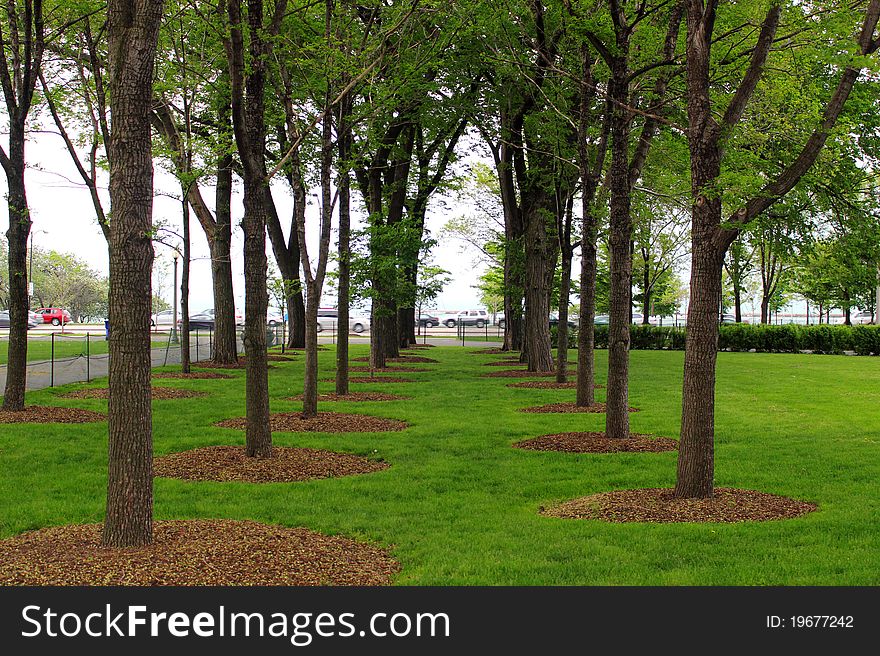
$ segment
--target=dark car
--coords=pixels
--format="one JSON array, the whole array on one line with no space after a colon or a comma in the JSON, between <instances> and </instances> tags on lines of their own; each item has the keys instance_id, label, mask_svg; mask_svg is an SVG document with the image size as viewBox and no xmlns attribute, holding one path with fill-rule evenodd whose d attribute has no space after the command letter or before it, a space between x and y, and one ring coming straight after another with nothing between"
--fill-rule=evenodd
<instances>
[{"instance_id":1,"label":"dark car","mask_svg":"<svg viewBox=\"0 0 880 656\"><path fill-rule=\"evenodd\" d=\"M549 323L550 327L557 327L559 323L558 315L554 314L550 316ZM579 325L573 321L569 319L567 322L568 327L571 329L576 329Z\"/></svg>"},{"instance_id":2,"label":"dark car","mask_svg":"<svg viewBox=\"0 0 880 656\"><path fill-rule=\"evenodd\" d=\"M440 325L440 321L439 317L430 315L420 315L418 318L417 323L419 326L427 328L432 328Z\"/></svg>"},{"instance_id":3,"label":"dark car","mask_svg":"<svg viewBox=\"0 0 880 656\"><path fill-rule=\"evenodd\" d=\"M10 326L9 310L5 310L0 312L0 328L9 328ZM35 328L38 324L37 324L30 315L33 313L29 313L29 317L27 327L29 329Z\"/></svg>"},{"instance_id":4,"label":"dark car","mask_svg":"<svg viewBox=\"0 0 880 656\"><path fill-rule=\"evenodd\" d=\"M213 330L215 326L215 322L213 314L203 312L189 316L189 325L190 329L208 329ZM178 320L178 324L182 323Z\"/></svg>"}]
</instances>

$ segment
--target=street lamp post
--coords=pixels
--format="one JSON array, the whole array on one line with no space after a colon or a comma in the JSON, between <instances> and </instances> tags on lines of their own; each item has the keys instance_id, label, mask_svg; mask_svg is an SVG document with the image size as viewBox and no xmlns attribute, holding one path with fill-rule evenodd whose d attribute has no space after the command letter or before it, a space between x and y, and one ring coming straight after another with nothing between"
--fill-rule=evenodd
<instances>
[{"instance_id":1,"label":"street lamp post","mask_svg":"<svg viewBox=\"0 0 880 656\"><path fill-rule=\"evenodd\" d=\"M173 288L173 320L171 336L172 343L178 343L179 340L177 328L178 314L178 290L177 286L178 274L178 264L179 254L174 250L173 257L173 275L174 279Z\"/></svg>"}]
</instances>

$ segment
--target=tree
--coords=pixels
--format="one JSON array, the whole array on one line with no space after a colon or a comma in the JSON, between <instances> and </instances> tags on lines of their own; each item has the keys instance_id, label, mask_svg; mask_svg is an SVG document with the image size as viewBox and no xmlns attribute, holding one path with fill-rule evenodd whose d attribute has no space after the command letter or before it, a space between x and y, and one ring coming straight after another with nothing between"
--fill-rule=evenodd
<instances>
[{"instance_id":1,"label":"tree","mask_svg":"<svg viewBox=\"0 0 880 656\"><path fill-rule=\"evenodd\" d=\"M112 213L109 229L110 270L109 317L111 326L110 341L108 433L109 439L107 505L102 541L104 545L117 548L145 546L152 541L152 462L150 320L152 245L152 215L153 177L149 114L152 94L152 77L163 4L161 0L110 0L108 6L108 44L112 125L109 147L110 161L110 194Z\"/></svg>"},{"instance_id":2,"label":"tree","mask_svg":"<svg viewBox=\"0 0 880 656\"><path fill-rule=\"evenodd\" d=\"M244 216L241 223L244 235L245 285L246 297L244 339L246 358L246 453L248 457L267 458L272 457L272 440L269 419L268 376L266 346L266 322L268 299L266 284L267 262L265 249L266 235L266 212L265 195L268 185L265 162L266 127L264 114L267 60L272 51L272 38L277 35L286 7L286 0L277 0L270 24L264 27L263 0L249 0L245 25L241 0L227 0L228 32L224 37L229 67L233 129L244 178Z\"/></svg>"},{"instance_id":3,"label":"tree","mask_svg":"<svg viewBox=\"0 0 880 656\"><path fill-rule=\"evenodd\" d=\"M724 222L721 190L722 154L736 130L760 81L779 26L782 6L772 2L763 19L757 39L748 56L748 63L723 112L716 110L711 93L712 49L719 5L717 0L687 0L687 86L688 140L691 160L692 210L691 282L683 386L682 423L675 492L676 498L704 498L712 496L714 487L714 388L723 261L728 248L740 231L791 190L814 163L830 135L858 78L865 56L875 51L880 44L873 36L880 13L880 0L871 0L863 19L858 40L858 55L846 62L816 127L792 161L767 177L754 193ZM795 18L807 8L797 5L790 8Z\"/></svg>"},{"instance_id":4,"label":"tree","mask_svg":"<svg viewBox=\"0 0 880 656\"><path fill-rule=\"evenodd\" d=\"M8 148L0 148L0 163L6 176L9 225L6 235L8 242L8 303L10 320L6 381L2 409L6 411L23 411L26 382L28 308L27 244L32 222L29 212L25 181L26 158L25 147L29 116L42 63L45 44L45 32L42 0L11 0L3 6L0 18L0 77L9 125Z\"/></svg>"}]
</instances>

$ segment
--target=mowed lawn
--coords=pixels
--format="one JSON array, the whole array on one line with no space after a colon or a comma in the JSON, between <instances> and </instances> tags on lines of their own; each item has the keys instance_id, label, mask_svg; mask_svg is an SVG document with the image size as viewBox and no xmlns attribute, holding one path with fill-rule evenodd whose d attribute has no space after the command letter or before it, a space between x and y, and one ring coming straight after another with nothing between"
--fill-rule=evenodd
<instances>
[{"instance_id":1,"label":"mowed lawn","mask_svg":"<svg viewBox=\"0 0 880 656\"><path fill-rule=\"evenodd\" d=\"M54 352L54 359L58 359L79 357L104 355L108 354L108 343L105 339L103 334L92 335L87 339L84 334L63 335L59 333L55 337ZM53 348L50 336L46 335L29 336L28 345L27 360L30 362L51 360L53 353ZM8 363L8 338L4 336L0 341L0 366ZM164 348L168 342L168 338L156 336L152 342L152 348Z\"/></svg>"},{"instance_id":2,"label":"mowed lawn","mask_svg":"<svg viewBox=\"0 0 880 656\"><path fill-rule=\"evenodd\" d=\"M734 353L718 355L716 485L755 489L819 503L819 511L795 520L736 524L621 524L544 518L538 514L540 506L605 490L674 485L676 453L591 455L527 452L510 448L514 441L547 433L603 429L604 415L543 415L518 413L518 407L574 399L574 390L508 389L511 379L478 377L499 368L481 366L499 356L470 354L474 349L448 346L417 353L442 360L428 373L409 374L418 383L353 385L354 389L409 395L411 400L380 403L321 403L321 409L362 413L404 420L411 425L405 432L342 435L275 433L275 444L333 449L387 460L392 468L376 474L291 484L199 483L156 479L154 512L159 519L210 518L253 519L374 541L391 548L402 566L397 584L516 585L623 584L648 585L851 585L880 584L880 358ZM102 521L106 480L106 423L86 425L0 426L0 537L49 525ZM156 454L215 444L243 444L243 432L213 427L214 422L244 414L244 373L236 370L234 380L156 381L209 392L210 398L154 402L154 437ZM632 430L673 437L679 436L682 352L632 352L631 380ZM302 389L302 355L296 363L271 363L270 384L273 411L295 410L299 404L283 400ZM65 400L55 395L72 387L29 394L29 402L105 410L107 402ZM321 352L321 378L332 377L334 351ZM597 353L600 383L605 381L606 352ZM352 358L368 354L365 346L352 346Z\"/></svg>"}]
</instances>

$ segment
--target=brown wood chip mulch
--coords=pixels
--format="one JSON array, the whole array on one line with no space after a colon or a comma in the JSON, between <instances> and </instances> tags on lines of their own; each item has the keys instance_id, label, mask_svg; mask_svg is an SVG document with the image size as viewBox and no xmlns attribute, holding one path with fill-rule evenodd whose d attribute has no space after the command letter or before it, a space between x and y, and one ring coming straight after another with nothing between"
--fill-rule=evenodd
<instances>
[{"instance_id":1,"label":"brown wood chip mulch","mask_svg":"<svg viewBox=\"0 0 880 656\"><path fill-rule=\"evenodd\" d=\"M366 415L334 412L319 412L316 418L303 419L300 412L291 412L287 413L270 413L270 427L273 432L315 432L338 433L383 432L404 430L407 426L406 422ZM246 426L246 417L239 417L215 423L216 427L244 430Z\"/></svg>"},{"instance_id":2,"label":"brown wood chip mulch","mask_svg":"<svg viewBox=\"0 0 880 656\"><path fill-rule=\"evenodd\" d=\"M631 434L628 439L615 439L607 438L603 432L570 432L564 433L545 435L513 443L513 447L527 450L540 451L555 451L573 453L620 453L629 452L633 453L664 452L677 450L678 442L669 438L638 434Z\"/></svg>"},{"instance_id":3,"label":"brown wood chip mulch","mask_svg":"<svg viewBox=\"0 0 880 656\"><path fill-rule=\"evenodd\" d=\"M571 381L560 383L553 381L523 381L506 385L506 387L524 389L577 389L577 381ZM596 384L593 389L603 389L605 385Z\"/></svg>"},{"instance_id":4,"label":"brown wood chip mulch","mask_svg":"<svg viewBox=\"0 0 880 656\"><path fill-rule=\"evenodd\" d=\"M511 355L519 352L516 351L504 350L500 348L490 348L486 349L482 349L474 350L469 352L470 354L479 355L498 355L502 354L507 355Z\"/></svg>"},{"instance_id":5,"label":"brown wood chip mulch","mask_svg":"<svg viewBox=\"0 0 880 656\"><path fill-rule=\"evenodd\" d=\"M193 372L189 373L173 372L162 372L158 373L155 373L151 376L156 379L234 379L232 375L214 372Z\"/></svg>"},{"instance_id":6,"label":"brown wood chip mulch","mask_svg":"<svg viewBox=\"0 0 880 656\"><path fill-rule=\"evenodd\" d=\"M56 586L63 585L185 586L352 585L362 586L387 585L400 567L387 551L376 546L337 536L328 536L302 528L290 528L247 521L221 520L189 520L185 521L162 521L154 523L154 541L150 546L136 549L112 549L101 546L102 524L51 527L25 533L0 541L0 585Z\"/></svg>"},{"instance_id":7,"label":"brown wood chip mulch","mask_svg":"<svg viewBox=\"0 0 880 656\"><path fill-rule=\"evenodd\" d=\"M569 519L597 519L615 523L632 522L649 522L658 523L693 522L733 523L747 521L765 521L795 518L816 510L818 505L781 496L756 491L731 488L716 488L711 499L675 499L671 488L652 488L606 492L572 500L547 509L542 508L540 513L546 516Z\"/></svg>"},{"instance_id":8,"label":"brown wood chip mulch","mask_svg":"<svg viewBox=\"0 0 880 656\"><path fill-rule=\"evenodd\" d=\"M412 397L376 392L360 391L362 392L350 392L346 395L339 395L335 393L318 394L318 401L337 401L360 402L394 401L401 400L410 400ZM302 401L303 395L301 394L296 396L285 399L291 401Z\"/></svg>"},{"instance_id":9,"label":"brown wood chip mulch","mask_svg":"<svg viewBox=\"0 0 880 656\"><path fill-rule=\"evenodd\" d=\"M295 361L295 358L286 354L283 355L279 354L268 354L267 357L267 361L278 362L291 362Z\"/></svg>"},{"instance_id":10,"label":"brown wood chip mulch","mask_svg":"<svg viewBox=\"0 0 880 656\"><path fill-rule=\"evenodd\" d=\"M106 414L84 409L50 406L29 405L22 411L0 411L0 424L34 423L35 424L52 423L75 424L106 421Z\"/></svg>"},{"instance_id":11,"label":"brown wood chip mulch","mask_svg":"<svg viewBox=\"0 0 880 656\"><path fill-rule=\"evenodd\" d=\"M420 373L431 372L435 370L424 368L416 367L394 366L393 365L382 368L371 369L369 366L349 366L349 371L358 373L369 372L379 373L384 372L399 372Z\"/></svg>"},{"instance_id":12,"label":"brown wood chip mulch","mask_svg":"<svg viewBox=\"0 0 880 656\"><path fill-rule=\"evenodd\" d=\"M318 449L283 447L272 447L272 458L255 458L246 456L244 446L211 446L166 455L154 458L153 465L154 476L196 481L267 483L304 481L378 472L389 468L387 463L354 455Z\"/></svg>"},{"instance_id":13,"label":"brown wood chip mulch","mask_svg":"<svg viewBox=\"0 0 880 656\"><path fill-rule=\"evenodd\" d=\"M590 406L577 406L575 402L562 402L518 409L520 412L529 413L602 413L606 412L606 407L604 403L596 403ZM640 412L639 408L630 407L628 412Z\"/></svg>"},{"instance_id":14,"label":"brown wood chip mulch","mask_svg":"<svg viewBox=\"0 0 880 656\"><path fill-rule=\"evenodd\" d=\"M192 363L192 366L201 368L214 369L227 369L231 370L236 369L244 369L246 366L246 357L239 357L236 364L219 364L212 361L199 361ZM274 368L273 365L267 365L268 368ZM281 358L286 361L288 358Z\"/></svg>"},{"instance_id":15,"label":"brown wood chip mulch","mask_svg":"<svg viewBox=\"0 0 880 656\"><path fill-rule=\"evenodd\" d=\"M423 381L400 377L380 376L357 376L353 377L349 377L349 383L418 383ZM326 379L321 379L321 382L335 382L335 378L328 378Z\"/></svg>"},{"instance_id":16,"label":"brown wood chip mulch","mask_svg":"<svg viewBox=\"0 0 880 656\"><path fill-rule=\"evenodd\" d=\"M519 358L504 358L499 360L495 360L490 362L483 363L483 366L502 366L521 365L525 366L525 363L520 362Z\"/></svg>"},{"instance_id":17,"label":"brown wood chip mulch","mask_svg":"<svg viewBox=\"0 0 880 656\"><path fill-rule=\"evenodd\" d=\"M208 393L192 390L161 386L156 386L151 389L152 400L165 400L189 398L200 398L208 396ZM65 398L96 399L109 399L109 388L90 388L73 391L59 396Z\"/></svg>"},{"instance_id":18,"label":"brown wood chip mulch","mask_svg":"<svg viewBox=\"0 0 880 656\"><path fill-rule=\"evenodd\" d=\"M409 355L405 355L403 356L386 358L386 362L397 363L439 363L439 361L435 359L426 357ZM370 358L367 356L354 358L353 357L352 362L370 362Z\"/></svg>"},{"instance_id":19,"label":"brown wood chip mulch","mask_svg":"<svg viewBox=\"0 0 880 656\"><path fill-rule=\"evenodd\" d=\"M555 371L545 372L530 372L524 369L517 369L511 370L494 371L486 373L480 375L480 377L493 378L532 378L555 377L556 373ZM566 370L571 373L575 373L577 368L571 367Z\"/></svg>"}]
</instances>

